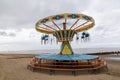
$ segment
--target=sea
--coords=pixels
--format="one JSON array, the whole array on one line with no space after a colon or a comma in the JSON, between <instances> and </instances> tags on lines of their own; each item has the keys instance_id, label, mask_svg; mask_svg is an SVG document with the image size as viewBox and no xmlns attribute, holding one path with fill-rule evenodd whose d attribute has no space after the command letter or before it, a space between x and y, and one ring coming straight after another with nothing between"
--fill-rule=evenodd
<instances>
[{"instance_id":1,"label":"sea","mask_svg":"<svg viewBox=\"0 0 120 80\"><path fill-rule=\"evenodd\" d=\"M61 49L35 49L37 50L33 49L35 50L18 50L14 51L16 50L12 51L8 50L10 51L5 50L7 51L0 51L0 54L35 54L48 53L53 54L51 53L58 54L59 54L60 50ZM87 54L91 53L89 54L94 53L92 54L96 53L109 52L115 52L120 51L120 48L74 48L73 51L74 53L79 54Z\"/></svg>"}]
</instances>

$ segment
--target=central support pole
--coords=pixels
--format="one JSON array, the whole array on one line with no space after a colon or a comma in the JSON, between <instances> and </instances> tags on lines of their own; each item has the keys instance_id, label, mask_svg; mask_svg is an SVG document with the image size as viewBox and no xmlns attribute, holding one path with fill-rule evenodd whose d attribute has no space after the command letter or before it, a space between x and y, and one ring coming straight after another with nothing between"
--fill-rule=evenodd
<instances>
[{"instance_id":1,"label":"central support pole","mask_svg":"<svg viewBox=\"0 0 120 80\"><path fill-rule=\"evenodd\" d=\"M70 44L68 40L66 40L62 42L60 54L63 55L68 55L73 54L73 52ZM63 23L63 30L66 30L66 23ZM66 35L65 33L64 35Z\"/></svg>"},{"instance_id":2,"label":"central support pole","mask_svg":"<svg viewBox=\"0 0 120 80\"><path fill-rule=\"evenodd\" d=\"M63 30L66 30L66 23L63 23Z\"/></svg>"}]
</instances>

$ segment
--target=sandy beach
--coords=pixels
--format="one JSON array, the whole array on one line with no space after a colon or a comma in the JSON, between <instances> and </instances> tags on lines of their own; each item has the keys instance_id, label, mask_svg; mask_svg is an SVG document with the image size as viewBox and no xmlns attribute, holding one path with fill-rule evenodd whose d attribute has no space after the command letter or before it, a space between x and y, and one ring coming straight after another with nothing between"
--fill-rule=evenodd
<instances>
[{"instance_id":1,"label":"sandy beach","mask_svg":"<svg viewBox=\"0 0 120 80\"><path fill-rule=\"evenodd\" d=\"M55 74L51 75L50 76L49 71L43 71L33 72L29 70L27 70L27 65L30 60L34 55L26 54L28 55L22 54L1 54L0 57L0 80L120 80L120 61L110 60L109 59L109 57L120 57L120 56L114 55L103 55L100 57L107 58L108 58L107 61L108 68L109 70L108 72L104 72L95 74L85 73L81 73L75 76L72 75L71 72L56 72Z\"/></svg>"}]
</instances>

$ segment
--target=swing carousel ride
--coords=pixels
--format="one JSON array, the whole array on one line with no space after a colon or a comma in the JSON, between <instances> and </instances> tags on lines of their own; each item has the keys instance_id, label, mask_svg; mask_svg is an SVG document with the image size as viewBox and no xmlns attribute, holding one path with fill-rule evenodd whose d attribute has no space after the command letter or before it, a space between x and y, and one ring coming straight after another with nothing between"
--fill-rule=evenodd
<instances>
[{"instance_id":1,"label":"swing carousel ride","mask_svg":"<svg viewBox=\"0 0 120 80\"><path fill-rule=\"evenodd\" d=\"M76 72L81 71L91 71L93 72L102 69L107 69L107 65L106 63L101 57L97 56L88 55L78 54L74 54L74 53L71 47L70 42L73 41L73 37L76 36L76 40L79 40L81 37L81 41L88 41L90 36L90 34L86 31L91 28L95 25L94 19L92 17L82 14L76 14L64 13L66 14L62 14L50 16L43 19L40 19L36 24L36 30L39 32L44 33L46 34L41 37L41 43L47 44L46 43L46 42L49 38L50 35L54 36L56 38L57 42L61 42L62 43L61 48L59 54L41 54L36 56L32 58L27 67L29 69L33 71L36 70L40 69L41 70L50 70L50 73L54 73L56 71L72 71L73 74L76 74ZM79 32L82 32L82 35L79 39ZM52 43L52 39L50 39L51 41Z\"/></svg>"}]
</instances>

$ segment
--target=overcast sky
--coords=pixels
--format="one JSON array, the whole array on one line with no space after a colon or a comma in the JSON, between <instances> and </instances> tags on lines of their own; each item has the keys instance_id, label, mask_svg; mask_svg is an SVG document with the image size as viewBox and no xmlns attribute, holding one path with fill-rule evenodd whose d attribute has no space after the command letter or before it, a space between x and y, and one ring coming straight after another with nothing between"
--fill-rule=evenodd
<instances>
[{"instance_id":1,"label":"overcast sky","mask_svg":"<svg viewBox=\"0 0 120 80\"><path fill-rule=\"evenodd\" d=\"M40 44L40 33L38 33L35 29L35 24L38 20L47 16L64 13L81 13L86 14L93 17L95 20L96 26L95 24L94 28L90 29L89 32L91 35L91 41L87 43L81 45L81 43L78 44L80 44L79 46L74 43L75 42L72 43L73 47L79 48L84 47L120 47L120 20L119 22L120 16L120 0L0 0L0 50L16 50L16 48L14 47L18 46L19 48L19 50L36 49L48 47L51 45L44 46ZM52 46L56 46L55 44Z\"/></svg>"}]
</instances>

